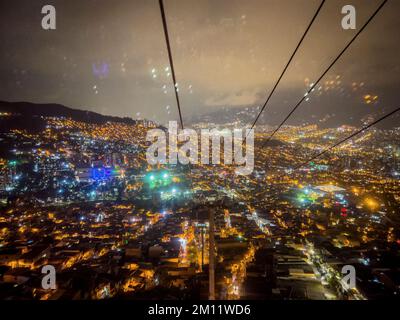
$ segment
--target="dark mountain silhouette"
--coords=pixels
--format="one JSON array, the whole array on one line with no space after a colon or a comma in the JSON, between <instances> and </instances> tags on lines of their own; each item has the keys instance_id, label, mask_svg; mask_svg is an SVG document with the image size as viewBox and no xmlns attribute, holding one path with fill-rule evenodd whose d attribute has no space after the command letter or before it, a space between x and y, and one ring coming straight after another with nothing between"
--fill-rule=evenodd
<instances>
[{"instance_id":1,"label":"dark mountain silhouette","mask_svg":"<svg viewBox=\"0 0 400 320\"><path fill-rule=\"evenodd\" d=\"M84 122L96 124L103 124L107 122L116 122L128 124L136 124L138 121L125 117L123 118L119 117L102 115L94 112L74 109L58 104L38 104L26 102L12 102L0 101L0 112L6 112L19 115L20 117L32 120L37 117L63 117L70 118L74 120ZM21 119L17 121L22 121Z\"/></svg>"}]
</instances>

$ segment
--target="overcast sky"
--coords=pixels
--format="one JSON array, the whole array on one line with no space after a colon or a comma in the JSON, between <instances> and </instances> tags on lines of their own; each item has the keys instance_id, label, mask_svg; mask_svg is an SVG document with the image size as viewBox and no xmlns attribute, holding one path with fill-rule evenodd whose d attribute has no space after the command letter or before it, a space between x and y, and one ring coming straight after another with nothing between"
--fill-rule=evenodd
<instances>
[{"instance_id":1,"label":"overcast sky","mask_svg":"<svg viewBox=\"0 0 400 320\"><path fill-rule=\"evenodd\" d=\"M78 1L56 0L2 0L0 6L0 99L10 101L27 101L45 103L60 103L70 107L91 110L105 114L149 118L165 123L169 119L178 119L176 110L158 1L154 0L82 0ZM184 119L222 107L249 106L259 105L263 103L317 8L321 0L164 0ZM379 108L390 110L397 106L400 84L400 47L399 43L400 17L400 0L391 0L322 82L322 87L300 112L337 108L338 112L351 112L352 105L364 106L367 111ZM271 102L268 112L284 115L304 93L308 84L312 83L355 33L341 28L341 8L348 3L357 7L357 23L358 29L378 6L381 0L328 0ZM54 32L41 29L41 7L46 4L53 4L57 11L57 28ZM379 98L369 103L363 98L367 95Z\"/></svg>"}]
</instances>

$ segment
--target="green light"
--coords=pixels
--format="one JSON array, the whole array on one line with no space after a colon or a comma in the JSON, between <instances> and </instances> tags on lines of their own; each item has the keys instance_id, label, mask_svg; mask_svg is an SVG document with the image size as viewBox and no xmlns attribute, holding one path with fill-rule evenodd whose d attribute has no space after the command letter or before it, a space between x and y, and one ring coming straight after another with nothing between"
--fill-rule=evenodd
<instances>
[{"instance_id":1,"label":"green light","mask_svg":"<svg viewBox=\"0 0 400 320\"><path fill-rule=\"evenodd\" d=\"M307 198L304 194L300 194L297 196L297 200L302 204L306 203L307 199Z\"/></svg>"},{"instance_id":2,"label":"green light","mask_svg":"<svg viewBox=\"0 0 400 320\"><path fill-rule=\"evenodd\" d=\"M150 172L146 175L145 179L150 189L154 189L167 186L171 184L172 183L171 174L168 172L164 170L165 171L157 172Z\"/></svg>"}]
</instances>

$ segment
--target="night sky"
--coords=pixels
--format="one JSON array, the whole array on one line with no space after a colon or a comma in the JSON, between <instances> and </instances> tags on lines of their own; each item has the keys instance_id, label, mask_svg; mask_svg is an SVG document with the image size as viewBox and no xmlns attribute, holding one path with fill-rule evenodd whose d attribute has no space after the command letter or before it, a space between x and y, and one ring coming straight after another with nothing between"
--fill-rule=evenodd
<instances>
[{"instance_id":1,"label":"night sky","mask_svg":"<svg viewBox=\"0 0 400 320\"><path fill-rule=\"evenodd\" d=\"M162 122L178 118L175 104L158 0L45 0L2 0L0 6L0 100L63 104L70 107L112 115L147 118ZM291 54L319 4L320 0L164 0L184 120L189 119L196 114L212 112L222 107L242 107L262 105ZM319 88L294 116L323 118L333 113L345 114L345 117L362 117L372 112L392 110L399 105L398 99L400 84L400 46L399 41L400 19L400 0L390 0L387 4L326 77ZM281 119L306 91L308 85L316 79L352 37L356 31L341 29L341 8L348 3L357 7L357 25L359 29L382 1L378 0L328 0L273 98L265 116L272 115ZM41 28L41 7L46 4L55 5L57 12L57 30L47 32Z\"/></svg>"}]
</instances>

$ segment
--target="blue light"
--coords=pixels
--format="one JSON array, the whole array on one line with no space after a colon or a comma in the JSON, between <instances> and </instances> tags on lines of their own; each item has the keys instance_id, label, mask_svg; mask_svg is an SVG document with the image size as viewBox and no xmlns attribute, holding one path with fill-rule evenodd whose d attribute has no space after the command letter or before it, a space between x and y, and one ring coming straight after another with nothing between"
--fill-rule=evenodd
<instances>
[{"instance_id":1,"label":"blue light","mask_svg":"<svg viewBox=\"0 0 400 320\"><path fill-rule=\"evenodd\" d=\"M93 168L91 171L91 176L93 180L106 180L110 178L112 174L112 170L111 169L107 169L103 167L99 167L101 168Z\"/></svg>"},{"instance_id":2,"label":"blue light","mask_svg":"<svg viewBox=\"0 0 400 320\"><path fill-rule=\"evenodd\" d=\"M335 196L337 197L335 198L342 199L340 200L344 199L344 195L340 194L336 194Z\"/></svg>"},{"instance_id":3,"label":"blue light","mask_svg":"<svg viewBox=\"0 0 400 320\"><path fill-rule=\"evenodd\" d=\"M370 263L370 259L369 258L365 258L360 261L366 266L368 266Z\"/></svg>"}]
</instances>

